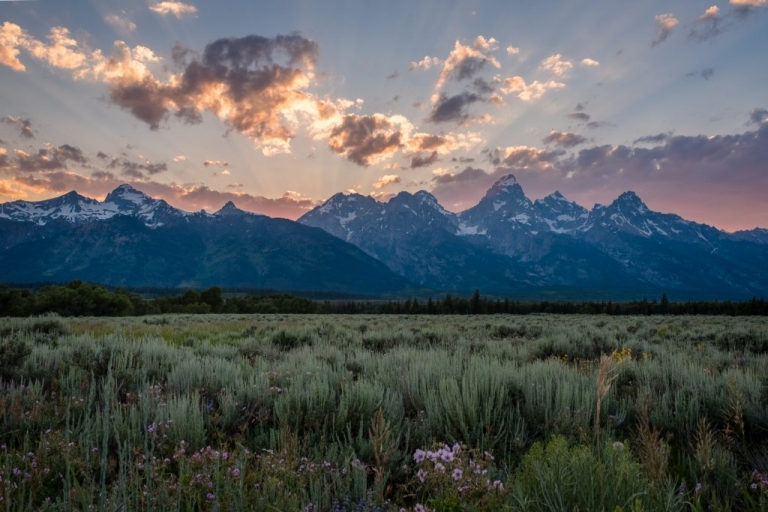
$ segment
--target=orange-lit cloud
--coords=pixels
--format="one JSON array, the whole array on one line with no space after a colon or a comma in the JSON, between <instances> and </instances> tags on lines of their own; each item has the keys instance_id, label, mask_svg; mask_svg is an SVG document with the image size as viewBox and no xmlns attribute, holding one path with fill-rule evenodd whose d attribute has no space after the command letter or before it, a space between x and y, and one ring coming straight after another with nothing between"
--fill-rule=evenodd
<instances>
[{"instance_id":1,"label":"orange-lit cloud","mask_svg":"<svg viewBox=\"0 0 768 512\"><path fill-rule=\"evenodd\" d=\"M514 94L521 100L527 102L540 99L547 91L565 87L564 83L552 81L542 82L536 81L526 84L525 80L520 76L514 76L504 80L501 90L505 95Z\"/></svg>"},{"instance_id":2,"label":"orange-lit cloud","mask_svg":"<svg viewBox=\"0 0 768 512\"><path fill-rule=\"evenodd\" d=\"M559 147L568 148L582 144L587 141L583 136L573 133L555 131L551 131L542 141L546 144L552 144Z\"/></svg>"},{"instance_id":3,"label":"orange-lit cloud","mask_svg":"<svg viewBox=\"0 0 768 512\"><path fill-rule=\"evenodd\" d=\"M444 62L443 68L435 86L436 89L440 89L448 80L456 80L471 79L482 69L487 65L500 69L500 62L490 54L498 48L498 42L493 38L488 39L479 35L471 46L463 44L456 40L454 48Z\"/></svg>"},{"instance_id":4,"label":"orange-lit cloud","mask_svg":"<svg viewBox=\"0 0 768 512\"><path fill-rule=\"evenodd\" d=\"M679 21L673 14L668 13L664 14L656 15L654 19L656 23L657 27L656 35L650 46L657 46L666 40L674 28L679 24Z\"/></svg>"},{"instance_id":5,"label":"orange-lit cloud","mask_svg":"<svg viewBox=\"0 0 768 512\"><path fill-rule=\"evenodd\" d=\"M573 61L563 59L561 54L555 54L542 60L540 67L558 76L565 76L573 67Z\"/></svg>"},{"instance_id":6,"label":"orange-lit cloud","mask_svg":"<svg viewBox=\"0 0 768 512\"><path fill-rule=\"evenodd\" d=\"M161 15L172 15L178 18L188 14L191 15L197 13L197 9L195 6L176 1L162 1L150 7L150 10Z\"/></svg>"},{"instance_id":7,"label":"orange-lit cloud","mask_svg":"<svg viewBox=\"0 0 768 512\"><path fill-rule=\"evenodd\" d=\"M415 61L410 63L409 70L414 71L421 71L428 70L433 67L439 66L442 62L439 58L435 57L425 56L422 60L417 62Z\"/></svg>"},{"instance_id":8,"label":"orange-lit cloud","mask_svg":"<svg viewBox=\"0 0 768 512\"><path fill-rule=\"evenodd\" d=\"M381 189L386 187L390 185L401 183L401 179L399 175L385 175L380 177L378 181L373 184L373 187L377 189Z\"/></svg>"}]
</instances>

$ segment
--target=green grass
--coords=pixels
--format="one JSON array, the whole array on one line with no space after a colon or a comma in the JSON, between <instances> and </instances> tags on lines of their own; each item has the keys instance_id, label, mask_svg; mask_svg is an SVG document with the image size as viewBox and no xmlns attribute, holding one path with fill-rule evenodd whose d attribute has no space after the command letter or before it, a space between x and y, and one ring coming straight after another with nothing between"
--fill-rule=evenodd
<instances>
[{"instance_id":1,"label":"green grass","mask_svg":"<svg viewBox=\"0 0 768 512\"><path fill-rule=\"evenodd\" d=\"M765 510L768 496L768 324L763 318L694 317L520 316L435 317L409 316L199 315L111 319L47 317L0 320L0 510L303 510L311 504L314 510L412 510L418 505L437 510ZM607 354L611 361L603 385L611 383L596 420L599 359ZM457 450L451 461L415 461L416 450L435 453L447 445Z\"/></svg>"}]
</instances>

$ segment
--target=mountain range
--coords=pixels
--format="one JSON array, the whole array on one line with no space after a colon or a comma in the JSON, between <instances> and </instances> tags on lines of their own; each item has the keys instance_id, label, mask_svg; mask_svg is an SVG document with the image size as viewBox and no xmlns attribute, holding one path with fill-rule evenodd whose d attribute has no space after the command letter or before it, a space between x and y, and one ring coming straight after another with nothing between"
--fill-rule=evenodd
<instances>
[{"instance_id":1,"label":"mountain range","mask_svg":"<svg viewBox=\"0 0 768 512\"><path fill-rule=\"evenodd\" d=\"M651 211L634 192L625 192L609 205L586 209L556 192L535 202L528 199L513 175L499 178L477 205L460 213L448 212L428 191L402 192L385 203L359 194L337 194L294 222L241 211L231 202L215 213L183 211L123 184L99 201L72 192L43 202L16 201L0 204L0 282L64 281L78 279L119 286L184 287L253 287L300 291L307 290L388 296L481 290L485 293L514 297L563 298L633 298L666 294L676 298L747 298L768 292L768 229L729 233L673 215Z\"/></svg>"}]
</instances>

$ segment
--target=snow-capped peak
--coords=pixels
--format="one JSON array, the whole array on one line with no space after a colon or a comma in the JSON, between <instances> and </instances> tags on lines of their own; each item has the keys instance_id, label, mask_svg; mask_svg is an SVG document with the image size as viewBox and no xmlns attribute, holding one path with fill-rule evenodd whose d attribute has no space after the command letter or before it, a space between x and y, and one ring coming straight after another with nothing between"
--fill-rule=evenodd
<instances>
[{"instance_id":1,"label":"snow-capped peak","mask_svg":"<svg viewBox=\"0 0 768 512\"><path fill-rule=\"evenodd\" d=\"M127 184L122 184L109 193L105 199L104 203L123 203L127 202L137 204L141 204L153 199L149 196Z\"/></svg>"},{"instance_id":2,"label":"snow-capped peak","mask_svg":"<svg viewBox=\"0 0 768 512\"><path fill-rule=\"evenodd\" d=\"M517 184L517 180L513 174L508 174L503 176L498 180L494 184L492 188L499 188L503 187L510 186Z\"/></svg>"}]
</instances>

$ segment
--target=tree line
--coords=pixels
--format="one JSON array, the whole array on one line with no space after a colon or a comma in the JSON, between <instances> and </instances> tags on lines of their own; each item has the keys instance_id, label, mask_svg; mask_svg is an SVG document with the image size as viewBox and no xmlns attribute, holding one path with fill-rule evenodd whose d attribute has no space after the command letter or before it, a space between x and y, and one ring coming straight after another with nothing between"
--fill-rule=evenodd
<instances>
[{"instance_id":1,"label":"tree line","mask_svg":"<svg viewBox=\"0 0 768 512\"><path fill-rule=\"evenodd\" d=\"M201 291L187 290L180 294L147 299L134 291L119 288L111 289L103 286L75 281L65 285L47 285L36 290L14 287L0 286L0 316L24 317L54 312L62 316L136 316L180 313L195 314L218 313L242 314L263 313L344 314L480 315L487 314L524 314L545 313L569 314L646 315L717 315L740 316L768 315L768 302L762 297L744 301L701 301L671 302L664 293L660 299L615 302L611 301L523 301L480 296L479 289L469 298L447 294L440 298L409 298L405 300L320 300L283 293L258 294L239 294L226 297L221 288L213 287Z\"/></svg>"}]
</instances>

